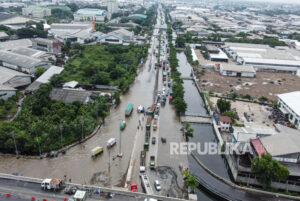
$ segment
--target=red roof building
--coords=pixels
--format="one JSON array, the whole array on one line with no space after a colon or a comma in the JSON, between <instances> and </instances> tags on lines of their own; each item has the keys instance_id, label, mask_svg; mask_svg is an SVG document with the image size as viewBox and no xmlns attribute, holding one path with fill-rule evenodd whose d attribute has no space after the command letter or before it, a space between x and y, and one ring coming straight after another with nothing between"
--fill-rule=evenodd
<instances>
[{"instance_id":1,"label":"red roof building","mask_svg":"<svg viewBox=\"0 0 300 201\"><path fill-rule=\"evenodd\" d=\"M261 142L260 139L251 139L250 142L254 149L256 153L260 158L263 153L265 153L266 155L267 152L264 146Z\"/></svg>"}]
</instances>

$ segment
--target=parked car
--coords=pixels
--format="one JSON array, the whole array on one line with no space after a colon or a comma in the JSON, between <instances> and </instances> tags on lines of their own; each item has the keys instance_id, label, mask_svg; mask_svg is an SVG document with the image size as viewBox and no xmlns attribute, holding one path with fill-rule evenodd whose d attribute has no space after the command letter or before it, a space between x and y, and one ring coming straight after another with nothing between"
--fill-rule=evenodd
<instances>
[{"instance_id":1,"label":"parked car","mask_svg":"<svg viewBox=\"0 0 300 201\"><path fill-rule=\"evenodd\" d=\"M152 144L155 144L156 142L156 137L152 137Z\"/></svg>"},{"instance_id":2,"label":"parked car","mask_svg":"<svg viewBox=\"0 0 300 201\"><path fill-rule=\"evenodd\" d=\"M166 138L165 137L161 137L161 141L162 143L166 143Z\"/></svg>"},{"instance_id":3,"label":"parked car","mask_svg":"<svg viewBox=\"0 0 300 201\"><path fill-rule=\"evenodd\" d=\"M161 190L161 186L158 180L157 179L154 183L154 186L157 191L160 191Z\"/></svg>"}]
</instances>

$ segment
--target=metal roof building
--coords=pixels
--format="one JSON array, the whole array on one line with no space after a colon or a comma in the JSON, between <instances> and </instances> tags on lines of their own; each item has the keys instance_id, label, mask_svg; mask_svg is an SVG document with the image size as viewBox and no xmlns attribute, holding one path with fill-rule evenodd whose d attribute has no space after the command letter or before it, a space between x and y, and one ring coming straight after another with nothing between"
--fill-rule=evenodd
<instances>
[{"instance_id":1,"label":"metal roof building","mask_svg":"<svg viewBox=\"0 0 300 201\"><path fill-rule=\"evenodd\" d=\"M32 45L32 41L29 39L21 39L17 40L12 40L4 42L0 42L0 50L9 50L14 49L20 47L31 47Z\"/></svg>"},{"instance_id":2,"label":"metal roof building","mask_svg":"<svg viewBox=\"0 0 300 201\"><path fill-rule=\"evenodd\" d=\"M37 79L29 86L25 89L28 91L37 91L35 90L39 89L40 85L43 84L49 83L51 77L56 74L60 74L63 70L64 68L56 66L52 66L46 71Z\"/></svg>"},{"instance_id":3,"label":"metal roof building","mask_svg":"<svg viewBox=\"0 0 300 201\"><path fill-rule=\"evenodd\" d=\"M260 140L267 152L272 155L273 158L279 161L285 162L298 163L300 160L300 135L294 134L284 133L286 134L280 134L262 138Z\"/></svg>"},{"instance_id":4,"label":"metal roof building","mask_svg":"<svg viewBox=\"0 0 300 201\"><path fill-rule=\"evenodd\" d=\"M2 50L0 50L0 66L2 66L16 70L24 72L31 74L35 72L36 68L41 67L47 67L49 63L49 62L23 55L22 55L8 51Z\"/></svg>"},{"instance_id":5,"label":"metal roof building","mask_svg":"<svg viewBox=\"0 0 300 201\"><path fill-rule=\"evenodd\" d=\"M92 92L82 90L70 89L60 89L56 88L52 90L50 94L50 98L53 100L61 100L66 103L73 103L74 101L78 101L84 104L87 104L91 99Z\"/></svg>"}]
</instances>

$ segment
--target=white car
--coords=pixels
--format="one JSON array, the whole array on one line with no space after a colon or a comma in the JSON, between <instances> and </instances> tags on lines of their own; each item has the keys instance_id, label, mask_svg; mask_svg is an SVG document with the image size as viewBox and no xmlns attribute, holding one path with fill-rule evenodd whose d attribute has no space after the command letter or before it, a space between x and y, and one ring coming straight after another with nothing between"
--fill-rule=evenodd
<instances>
[{"instance_id":1,"label":"white car","mask_svg":"<svg viewBox=\"0 0 300 201\"><path fill-rule=\"evenodd\" d=\"M160 191L161 190L161 186L158 180L157 179L154 183L154 186L157 191Z\"/></svg>"},{"instance_id":2,"label":"white car","mask_svg":"<svg viewBox=\"0 0 300 201\"><path fill-rule=\"evenodd\" d=\"M165 92L166 88L164 87L163 86L162 91Z\"/></svg>"}]
</instances>

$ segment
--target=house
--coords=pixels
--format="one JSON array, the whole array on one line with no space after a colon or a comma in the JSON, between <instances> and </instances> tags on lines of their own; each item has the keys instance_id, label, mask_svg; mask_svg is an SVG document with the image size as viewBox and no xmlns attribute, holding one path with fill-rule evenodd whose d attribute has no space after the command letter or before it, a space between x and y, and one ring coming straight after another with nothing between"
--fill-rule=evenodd
<instances>
[{"instance_id":1,"label":"house","mask_svg":"<svg viewBox=\"0 0 300 201\"><path fill-rule=\"evenodd\" d=\"M300 129L300 91L296 91L294 92L293 92L281 94L278 95L278 107L281 111L284 115L285 114L289 121L296 126L296 128Z\"/></svg>"},{"instance_id":2,"label":"house","mask_svg":"<svg viewBox=\"0 0 300 201\"><path fill-rule=\"evenodd\" d=\"M4 50L0 50L0 66L2 66L19 71L28 73L29 74L33 74L38 67L43 67L47 69L49 66L50 61L44 61L40 59L35 58L28 56L23 55L16 53Z\"/></svg>"},{"instance_id":3,"label":"house","mask_svg":"<svg viewBox=\"0 0 300 201\"><path fill-rule=\"evenodd\" d=\"M28 85L31 83L31 76L20 72L3 67L0 67L0 99L2 99L6 100L12 96L15 95L18 89Z\"/></svg>"},{"instance_id":4,"label":"house","mask_svg":"<svg viewBox=\"0 0 300 201\"><path fill-rule=\"evenodd\" d=\"M104 22L107 15L107 11L106 10L96 9L89 8L85 8L83 9L79 9L74 15L74 20L77 21L93 21Z\"/></svg>"},{"instance_id":5,"label":"house","mask_svg":"<svg viewBox=\"0 0 300 201\"><path fill-rule=\"evenodd\" d=\"M134 33L125 29L118 29L120 30L116 30L107 34L102 35L98 36L96 34L96 38L97 42L103 43L116 44L132 43L134 39Z\"/></svg>"},{"instance_id":6,"label":"house","mask_svg":"<svg viewBox=\"0 0 300 201\"><path fill-rule=\"evenodd\" d=\"M73 89L60 89L56 88L52 90L50 94L50 98L57 101L60 100L66 103L73 103L74 101L78 101L83 104L86 104L91 101L92 92L87 91L83 90Z\"/></svg>"},{"instance_id":7,"label":"house","mask_svg":"<svg viewBox=\"0 0 300 201\"><path fill-rule=\"evenodd\" d=\"M232 119L230 117L226 116L219 116L219 120L220 130L224 132L230 132L231 127L232 123Z\"/></svg>"},{"instance_id":8,"label":"house","mask_svg":"<svg viewBox=\"0 0 300 201\"><path fill-rule=\"evenodd\" d=\"M220 67L220 74L224 76L242 77L256 77L256 72L253 66L246 66L231 64L221 64Z\"/></svg>"},{"instance_id":9,"label":"house","mask_svg":"<svg viewBox=\"0 0 300 201\"><path fill-rule=\"evenodd\" d=\"M60 54L61 52L61 42L57 41L59 40L52 39L36 38L32 40L32 48L39 50L45 51L54 54Z\"/></svg>"}]
</instances>

